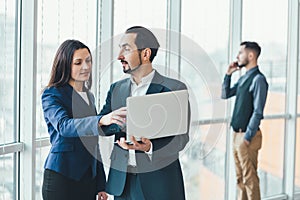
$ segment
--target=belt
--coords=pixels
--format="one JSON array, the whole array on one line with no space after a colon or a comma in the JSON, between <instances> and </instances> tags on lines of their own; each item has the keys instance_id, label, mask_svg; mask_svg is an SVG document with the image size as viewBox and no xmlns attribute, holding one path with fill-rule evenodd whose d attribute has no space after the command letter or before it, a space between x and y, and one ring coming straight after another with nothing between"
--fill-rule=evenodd
<instances>
[{"instance_id":1,"label":"belt","mask_svg":"<svg viewBox=\"0 0 300 200\"><path fill-rule=\"evenodd\" d=\"M233 131L237 133L241 132L245 132L245 130L244 130L240 128L241 129L233 129Z\"/></svg>"},{"instance_id":2,"label":"belt","mask_svg":"<svg viewBox=\"0 0 300 200\"><path fill-rule=\"evenodd\" d=\"M242 128L236 129L233 128L233 131L237 133L242 132L246 132L246 130L240 129ZM260 129L259 127L257 131L261 130Z\"/></svg>"}]
</instances>

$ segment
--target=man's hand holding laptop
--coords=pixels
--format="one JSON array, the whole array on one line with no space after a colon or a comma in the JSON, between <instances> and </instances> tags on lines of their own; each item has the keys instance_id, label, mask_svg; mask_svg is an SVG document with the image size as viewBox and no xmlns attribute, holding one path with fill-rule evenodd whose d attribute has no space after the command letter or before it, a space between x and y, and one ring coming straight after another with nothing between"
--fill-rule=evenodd
<instances>
[{"instance_id":1,"label":"man's hand holding laptop","mask_svg":"<svg viewBox=\"0 0 300 200\"><path fill-rule=\"evenodd\" d=\"M122 107L102 117L100 121L100 125L105 125L116 124L120 126L122 132L126 132L126 138L121 138L115 142L124 149L131 150L137 150L147 152L152 152L152 144L150 139L154 139L159 138L178 135L187 133L188 125L188 94L187 90L182 90L178 91L173 91L155 94L146 95L142 96L128 97L126 103L127 107Z\"/></svg>"},{"instance_id":2,"label":"man's hand holding laptop","mask_svg":"<svg viewBox=\"0 0 300 200\"><path fill-rule=\"evenodd\" d=\"M129 149L142 151L147 152L151 149L151 145L152 145L150 140L146 138L141 138L141 141L137 141L134 136L130 136L131 143L130 144L126 142L124 137L120 138L120 142L118 139L117 141L118 145L122 147L124 149Z\"/></svg>"}]
</instances>

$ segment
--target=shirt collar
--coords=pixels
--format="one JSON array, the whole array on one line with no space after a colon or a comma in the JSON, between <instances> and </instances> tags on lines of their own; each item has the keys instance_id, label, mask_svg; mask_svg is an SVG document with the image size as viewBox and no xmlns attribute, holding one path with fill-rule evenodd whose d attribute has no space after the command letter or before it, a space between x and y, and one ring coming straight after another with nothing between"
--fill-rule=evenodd
<instances>
[{"instance_id":1,"label":"shirt collar","mask_svg":"<svg viewBox=\"0 0 300 200\"><path fill-rule=\"evenodd\" d=\"M246 75L250 75L256 71L258 70L258 66L255 67L251 69L246 72Z\"/></svg>"},{"instance_id":2,"label":"shirt collar","mask_svg":"<svg viewBox=\"0 0 300 200\"><path fill-rule=\"evenodd\" d=\"M141 83L138 85L142 84L140 85L149 84L150 84L155 74L155 70L151 70L153 71L151 72L147 75L141 79ZM132 84L136 84L135 80L134 82L132 75L130 78Z\"/></svg>"}]
</instances>

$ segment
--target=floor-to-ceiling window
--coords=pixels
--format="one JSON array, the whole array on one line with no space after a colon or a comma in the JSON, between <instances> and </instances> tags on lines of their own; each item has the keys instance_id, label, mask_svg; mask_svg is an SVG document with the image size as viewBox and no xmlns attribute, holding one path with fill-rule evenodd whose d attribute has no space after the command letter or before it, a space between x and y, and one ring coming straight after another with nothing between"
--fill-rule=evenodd
<instances>
[{"instance_id":1,"label":"floor-to-ceiling window","mask_svg":"<svg viewBox=\"0 0 300 200\"><path fill-rule=\"evenodd\" d=\"M34 0L37 7L36 68L36 83L32 86L37 95L33 102L36 106L36 121L32 121L29 115L27 123L36 124L36 149L33 150L36 155L35 164L36 168L34 193L35 199L41 199L41 190L43 166L50 148L48 135L43 116L40 99L41 92L48 82L55 52L60 44L67 39L78 39L89 46L94 55L94 77L99 80L93 82L93 89L98 99L98 106L102 107L109 85L113 82L126 77L117 58L120 35L130 26L141 25L151 29L158 37L162 47L154 61L154 66L160 73L182 79L189 87L195 115L193 116L191 141L180 156L184 176L187 199L228 199L226 188L230 178L226 174L226 155L231 153L226 144L230 109L226 109L219 98L220 84L228 64L230 25L230 4L236 4L238 1L228 0L197 1L184 0L179 4L172 0L157 0L153 1L135 0L90 0L86 1L72 0ZM242 0L242 40L258 41L262 48L262 53L259 59L260 68L267 78L269 89L265 112L265 118L262 122L263 144L259 157L259 173L262 197L273 197L278 194L285 193L285 182L284 171L289 167L284 164L284 149L291 150L285 146L285 136L293 132L285 132L286 122L289 118L289 113L286 113L287 82L287 59L288 17L297 17L288 14L288 1L254 0ZM20 49L21 33L26 30L19 30L25 19L20 19L20 9L30 1L0 0L0 81L0 200L22 199L26 196L19 196L20 187L25 187L20 182L20 156L27 152L29 146L20 136L26 134L19 130L20 122L20 90L24 89L20 83L20 71L26 71L20 62ZM97 60L100 53L105 50L107 40L101 41L105 44L99 44L101 34L112 28L111 36L112 44L112 54L108 65L102 67ZM295 166L295 192L300 193L300 145L299 128L297 128ZM108 12L111 16L111 27L101 26L101 16L106 8L101 6L109 2L114 8ZM174 44L178 43L182 51L180 55L167 49ZM180 57L180 61L169 61L174 58L170 54ZM181 38L173 38L180 30ZM170 66L170 63L177 63L178 67ZM172 36L169 29L175 28ZM206 74L210 69L213 74ZM179 9L173 5L179 5ZM300 109L298 104L298 114Z\"/></svg>"},{"instance_id":2,"label":"floor-to-ceiling window","mask_svg":"<svg viewBox=\"0 0 300 200\"><path fill-rule=\"evenodd\" d=\"M287 63L286 65L287 47L288 1L284 1L276 0L276 2L269 0L261 1L243 0L242 37L242 41L256 41L261 46L262 50L260 57L258 61L259 67L266 77L269 84L269 90L264 114L266 119L262 121L261 127L263 135L263 141L262 148L259 155L259 167L258 172L260 179L261 195L264 197L282 193L283 189L283 166L284 154L285 116L286 79ZM274 119L274 114L279 116Z\"/></svg>"},{"instance_id":3,"label":"floor-to-ceiling window","mask_svg":"<svg viewBox=\"0 0 300 200\"><path fill-rule=\"evenodd\" d=\"M38 14L37 37L37 77L36 88L37 95L36 104L37 108L36 119L36 137L37 141L36 158L36 199L42 199L41 191L43 168L46 157L48 154L50 149L47 128L43 116L41 104L41 94L43 90L47 85L49 80L52 65L55 54L60 44L67 39L76 39L82 42L88 46L93 54L97 46L96 41L97 28L96 24L97 18L97 1L90 0L86 1L72 0L43 0L38 2ZM93 71L96 68L94 61Z\"/></svg>"},{"instance_id":4,"label":"floor-to-ceiling window","mask_svg":"<svg viewBox=\"0 0 300 200\"><path fill-rule=\"evenodd\" d=\"M17 118L17 67L17 37L16 39L18 20L17 1L0 0L0 45L1 43L0 52L1 57L0 68L1 73L0 76L0 118L0 199L17 199L16 187L17 173L17 163L16 159L17 153L15 148L10 149L3 147L18 141L18 137L17 133L18 129Z\"/></svg>"},{"instance_id":5,"label":"floor-to-ceiling window","mask_svg":"<svg viewBox=\"0 0 300 200\"><path fill-rule=\"evenodd\" d=\"M194 96L195 103L198 109L191 109L197 113L191 128L192 132L190 145L182 158L185 177L187 196L188 199L225 199L225 175L226 131L227 125L225 119L225 101L220 99L222 79L226 69L228 60L229 19L230 11L229 6L231 2L226 0L200 1L184 0L182 4L181 31L183 36L181 40L183 48L188 45L189 53L192 57L187 56L184 48L182 49L181 74L187 81L189 87ZM185 43L189 43L190 41L191 45Z\"/></svg>"}]
</instances>

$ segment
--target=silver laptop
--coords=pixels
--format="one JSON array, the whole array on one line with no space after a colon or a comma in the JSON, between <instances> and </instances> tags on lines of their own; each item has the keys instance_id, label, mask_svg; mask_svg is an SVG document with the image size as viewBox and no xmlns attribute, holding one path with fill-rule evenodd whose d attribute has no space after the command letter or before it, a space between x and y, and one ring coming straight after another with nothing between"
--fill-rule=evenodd
<instances>
[{"instance_id":1,"label":"silver laptop","mask_svg":"<svg viewBox=\"0 0 300 200\"><path fill-rule=\"evenodd\" d=\"M174 91L154 94L141 96L129 97L127 99L127 140L129 141L131 136L135 136L138 141L142 137L152 139L176 135L183 134L187 132L188 126L188 90L180 90L178 91Z\"/></svg>"}]
</instances>

